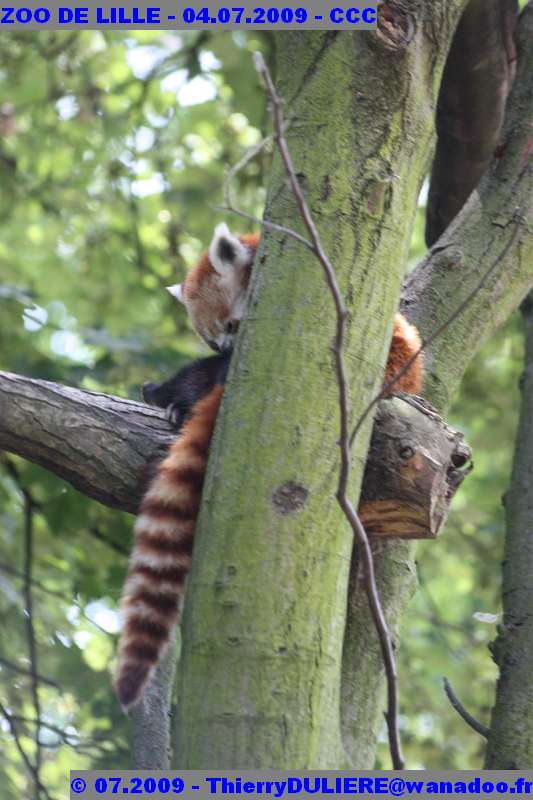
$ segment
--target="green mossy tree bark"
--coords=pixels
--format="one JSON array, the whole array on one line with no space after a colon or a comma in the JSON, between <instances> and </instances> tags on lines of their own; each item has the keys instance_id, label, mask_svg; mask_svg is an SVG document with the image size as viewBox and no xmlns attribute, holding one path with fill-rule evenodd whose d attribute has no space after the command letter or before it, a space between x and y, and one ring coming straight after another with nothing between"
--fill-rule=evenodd
<instances>
[{"instance_id":1,"label":"green mossy tree bark","mask_svg":"<svg viewBox=\"0 0 533 800\"><path fill-rule=\"evenodd\" d=\"M347 763L341 733L341 668L352 537L335 501L338 466L338 395L331 353L335 313L318 261L302 246L289 238L265 236L255 272L248 320L236 352L213 447L196 538L193 570L188 588L179 679L177 761L180 768L337 768ZM421 4L419 19L408 19L401 4L392 4L386 27L376 33L284 33L276 36L278 89L285 102L288 144L326 248L334 264L350 313L347 354L354 421L380 385L394 311L397 305L418 194L427 167L437 91L445 57L463 2L434 1ZM274 161L265 218L302 231L302 225L278 158ZM368 444L370 418L354 449L352 496L356 502ZM372 724L361 731L361 750L372 752L381 705L374 694L369 712ZM379 649L372 629L371 657L359 665L363 681L369 678Z\"/></svg>"}]
</instances>

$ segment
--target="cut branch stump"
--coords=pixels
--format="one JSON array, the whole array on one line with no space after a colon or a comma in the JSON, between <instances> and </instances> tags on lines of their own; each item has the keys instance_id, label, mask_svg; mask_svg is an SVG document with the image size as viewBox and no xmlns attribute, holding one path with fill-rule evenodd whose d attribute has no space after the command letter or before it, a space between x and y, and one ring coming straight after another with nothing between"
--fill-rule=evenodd
<instances>
[{"instance_id":1,"label":"cut branch stump","mask_svg":"<svg viewBox=\"0 0 533 800\"><path fill-rule=\"evenodd\" d=\"M446 521L453 496L471 468L471 449L465 444L463 434L448 426L432 407L420 398L401 393L382 400L377 410L363 483L359 512L362 521L369 535L384 538L419 539L435 539Z\"/></svg>"}]
</instances>

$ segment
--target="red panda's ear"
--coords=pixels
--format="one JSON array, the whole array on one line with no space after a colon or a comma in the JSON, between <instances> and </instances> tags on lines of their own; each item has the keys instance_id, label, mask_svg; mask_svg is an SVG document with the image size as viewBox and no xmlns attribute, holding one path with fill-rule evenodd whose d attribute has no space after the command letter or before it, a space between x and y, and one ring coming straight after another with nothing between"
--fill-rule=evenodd
<instances>
[{"instance_id":1,"label":"red panda's ear","mask_svg":"<svg viewBox=\"0 0 533 800\"><path fill-rule=\"evenodd\" d=\"M184 303L183 291L182 284L177 284L172 286L166 287L170 294L178 300L179 302Z\"/></svg>"},{"instance_id":2,"label":"red panda's ear","mask_svg":"<svg viewBox=\"0 0 533 800\"><path fill-rule=\"evenodd\" d=\"M250 263L250 250L234 235L230 231L225 223L221 223L215 229L214 235L209 250L209 258L212 265L216 272L222 276L229 276L234 270L247 265Z\"/></svg>"}]
</instances>

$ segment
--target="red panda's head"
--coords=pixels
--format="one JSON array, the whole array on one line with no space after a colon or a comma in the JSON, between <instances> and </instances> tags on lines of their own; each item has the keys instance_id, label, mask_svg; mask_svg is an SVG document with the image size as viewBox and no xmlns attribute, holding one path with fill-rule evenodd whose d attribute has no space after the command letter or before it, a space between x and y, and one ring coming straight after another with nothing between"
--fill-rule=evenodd
<instances>
[{"instance_id":1,"label":"red panda's head","mask_svg":"<svg viewBox=\"0 0 533 800\"><path fill-rule=\"evenodd\" d=\"M259 241L259 234L232 235L226 224L220 224L215 228L214 236L208 251L204 253L199 262L190 272L183 283L168 287L169 292L186 306L194 328L198 335L213 349L220 352L231 349L246 307L247 294L252 266Z\"/></svg>"}]
</instances>

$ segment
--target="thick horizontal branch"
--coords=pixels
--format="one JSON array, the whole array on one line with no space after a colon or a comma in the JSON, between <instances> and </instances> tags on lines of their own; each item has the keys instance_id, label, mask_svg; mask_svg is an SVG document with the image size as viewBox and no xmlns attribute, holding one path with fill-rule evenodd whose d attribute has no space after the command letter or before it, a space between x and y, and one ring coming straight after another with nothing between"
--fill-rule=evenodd
<instances>
[{"instance_id":1,"label":"thick horizontal branch","mask_svg":"<svg viewBox=\"0 0 533 800\"><path fill-rule=\"evenodd\" d=\"M103 394L88 392L0 371L0 449L14 453L49 470L68 481L81 492L109 506L132 512L136 511L149 466L161 458L173 436L163 412L142 404Z\"/></svg>"},{"instance_id":2,"label":"thick horizontal branch","mask_svg":"<svg viewBox=\"0 0 533 800\"><path fill-rule=\"evenodd\" d=\"M143 487L155 464L161 459L174 435L161 411L139 403L104 394L93 393L0 371L0 448L19 455L68 481L81 492L109 506L134 513L137 509ZM387 536L409 538L433 538L438 533L457 485L449 486L449 479L462 447L460 434L451 433L445 446L441 419L422 408L418 412L407 404L386 399L381 402L378 411L379 426L374 437L363 485L366 514L372 516L376 497L387 501L396 522L384 515ZM429 482L421 480L424 472L419 464L419 480L416 488L408 475L406 483L395 478L390 485L386 482L387 468L392 475L403 476L409 464L433 446L435 450L432 457L432 476ZM416 504L420 515L415 526L410 516ZM431 509L438 506L442 512L439 520L433 519ZM383 535L383 525L371 530L377 535ZM413 458L404 455L408 443ZM391 442L395 445L385 453L384 446ZM410 513L403 513L402 497Z\"/></svg>"}]
</instances>

